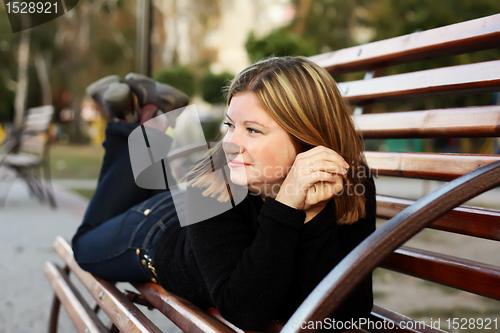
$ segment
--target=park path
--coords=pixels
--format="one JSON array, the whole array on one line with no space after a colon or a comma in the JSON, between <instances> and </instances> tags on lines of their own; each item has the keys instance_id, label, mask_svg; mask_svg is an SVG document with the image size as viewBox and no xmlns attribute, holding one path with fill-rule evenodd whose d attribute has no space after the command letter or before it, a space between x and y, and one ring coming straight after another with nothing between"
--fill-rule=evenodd
<instances>
[{"instance_id":1,"label":"park path","mask_svg":"<svg viewBox=\"0 0 500 333\"><path fill-rule=\"evenodd\" d=\"M65 188L74 187L84 188L95 185L95 181L55 181L54 190L58 208L52 209L46 205L42 205L35 199L31 197L25 184L19 181L14 182L9 192L6 206L0 209L0 333L23 333L46 332L53 294L50 284L45 277L43 268L46 261L52 261L62 265L62 261L52 249L52 244L57 234L69 240L75 232L82 218L89 201ZM180 332L177 328L161 315L145 310L146 314L152 316L152 318L164 332ZM60 317L60 327L59 332L77 332L66 313L62 313ZM0 184L0 194L4 195L2 184Z\"/></svg>"}]
</instances>

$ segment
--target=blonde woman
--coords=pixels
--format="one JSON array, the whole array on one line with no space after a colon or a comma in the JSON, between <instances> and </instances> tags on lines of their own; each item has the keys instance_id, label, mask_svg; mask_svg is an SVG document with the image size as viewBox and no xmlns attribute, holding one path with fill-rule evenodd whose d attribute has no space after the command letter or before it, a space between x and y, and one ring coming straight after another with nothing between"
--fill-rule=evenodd
<instances>
[{"instance_id":1,"label":"blonde woman","mask_svg":"<svg viewBox=\"0 0 500 333\"><path fill-rule=\"evenodd\" d=\"M298 57L283 57L264 60L248 67L236 76L227 90L228 106L225 123L228 129L221 143L208 158L198 163L190 173L186 197L187 221L199 216L200 210L226 204L233 199L226 182L230 182L233 188L248 188L248 195L233 208L201 222L180 227L175 215L169 191L160 194L112 219L116 229L127 223L138 223L140 213L160 201L163 208L150 215L169 216L168 221L162 220L161 234L143 247L143 238L128 240L128 247L111 258L108 262L79 257L88 247L101 245L92 243L99 233L99 228L111 222L105 221L77 238L78 244L73 244L77 261L87 270L113 280L130 280L140 276L134 270L143 273L145 280L155 279L164 287L203 308L214 307L229 321L244 330L263 330L272 318L288 318L326 274L375 229L375 186L362 154L363 144L352 123L349 110L334 81L326 71L306 58ZM352 293L331 317L344 321L369 316L373 303L371 277L367 277ZM213 170L227 164L230 168L229 180ZM142 253L147 253L148 265L141 264ZM123 260L130 262L124 270L110 267L124 267ZM108 230L107 237L114 238Z\"/></svg>"}]
</instances>

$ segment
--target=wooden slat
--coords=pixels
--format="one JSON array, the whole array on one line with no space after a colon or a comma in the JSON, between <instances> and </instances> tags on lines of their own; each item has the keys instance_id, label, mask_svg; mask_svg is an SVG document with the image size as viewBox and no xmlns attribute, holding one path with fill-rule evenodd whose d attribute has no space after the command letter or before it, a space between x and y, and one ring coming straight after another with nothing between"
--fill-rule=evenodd
<instances>
[{"instance_id":1,"label":"wooden slat","mask_svg":"<svg viewBox=\"0 0 500 333\"><path fill-rule=\"evenodd\" d=\"M53 105L42 105L44 106L40 106L27 109L26 113L29 115L34 114L41 114L54 113L54 109L55 110Z\"/></svg>"},{"instance_id":2,"label":"wooden slat","mask_svg":"<svg viewBox=\"0 0 500 333\"><path fill-rule=\"evenodd\" d=\"M474 207L461 206L454 209L442 217L431 224L428 228L445 231L492 240L500 241L500 210L489 209ZM409 206L416 202L415 200L399 198L382 195L377 195L377 217L386 219L390 219Z\"/></svg>"},{"instance_id":3,"label":"wooden slat","mask_svg":"<svg viewBox=\"0 0 500 333\"><path fill-rule=\"evenodd\" d=\"M386 223L369 236L352 251L320 282L299 307L291 317L296 321L305 322L321 320L334 312L343 301L360 282L380 263L396 249L432 222L442 216L455 207L486 191L500 185L500 161L486 166L472 172L443 186L419 200ZM283 329L283 333L294 332L305 332L303 328L294 328L293 321L289 320Z\"/></svg>"},{"instance_id":4,"label":"wooden slat","mask_svg":"<svg viewBox=\"0 0 500 333\"><path fill-rule=\"evenodd\" d=\"M131 291L127 290L126 289L124 293L127 298L133 302L133 303L138 304L145 306L149 308L153 308L154 306L147 300L141 295Z\"/></svg>"},{"instance_id":5,"label":"wooden slat","mask_svg":"<svg viewBox=\"0 0 500 333\"><path fill-rule=\"evenodd\" d=\"M47 144L48 138L46 134L41 134L37 135L23 135L21 138L20 147L19 152L26 152L35 154L40 155L44 152Z\"/></svg>"},{"instance_id":6,"label":"wooden slat","mask_svg":"<svg viewBox=\"0 0 500 333\"><path fill-rule=\"evenodd\" d=\"M28 109L26 117L24 118L23 131L44 131L48 128L53 116L54 112L54 106L43 106L41 107Z\"/></svg>"},{"instance_id":7,"label":"wooden slat","mask_svg":"<svg viewBox=\"0 0 500 333\"><path fill-rule=\"evenodd\" d=\"M447 56L500 47L500 14L425 31L402 36L314 56L310 58L325 68L332 74L336 74L366 70L441 56Z\"/></svg>"},{"instance_id":8,"label":"wooden slat","mask_svg":"<svg viewBox=\"0 0 500 333\"><path fill-rule=\"evenodd\" d=\"M234 330L204 312L190 302L163 289L160 285L152 283L137 283L133 284L146 299L183 331L196 333L207 332L225 332L229 333L240 332L244 332L238 329Z\"/></svg>"},{"instance_id":9,"label":"wooden slat","mask_svg":"<svg viewBox=\"0 0 500 333\"><path fill-rule=\"evenodd\" d=\"M382 328L383 329L370 329L370 333L397 333L405 332L412 333L416 332L429 333L445 333L447 332L437 328L434 328L422 322L416 321L413 319L402 315L398 313L378 305L374 304L371 314L373 321L386 321L386 329ZM408 329L408 327L413 327L416 329ZM388 324L393 323L394 325ZM394 329L390 328L394 327Z\"/></svg>"},{"instance_id":10,"label":"wooden slat","mask_svg":"<svg viewBox=\"0 0 500 333\"><path fill-rule=\"evenodd\" d=\"M371 170L374 175L382 175L413 178L426 179L449 181L468 173L482 166L487 165L500 160L500 155L462 154L400 153L402 152L364 152L368 164Z\"/></svg>"},{"instance_id":11,"label":"wooden slat","mask_svg":"<svg viewBox=\"0 0 500 333\"><path fill-rule=\"evenodd\" d=\"M69 280L67 276L57 267L48 261L45 265L45 274L58 298L64 306L68 314L78 331L82 333L105 332L109 332L109 331L95 314Z\"/></svg>"},{"instance_id":12,"label":"wooden slat","mask_svg":"<svg viewBox=\"0 0 500 333\"><path fill-rule=\"evenodd\" d=\"M62 237L58 236L54 243L54 248L71 270L78 278L96 301L98 305L106 314L118 328L120 331L131 332L152 332L161 333L160 329L155 325L128 299L111 283L82 270L76 262L73 256L73 253L69 245Z\"/></svg>"},{"instance_id":13,"label":"wooden slat","mask_svg":"<svg viewBox=\"0 0 500 333\"><path fill-rule=\"evenodd\" d=\"M500 60L456 66L428 70L382 77L367 80L363 80L339 83L338 86L344 97L352 104L359 104L403 98L413 98L427 95L447 93L456 93L487 92L500 90Z\"/></svg>"},{"instance_id":14,"label":"wooden slat","mask_svg":"<svg viewBox=\"0 0 500 333\"><path fill-rule=\"evenodd\" d=\"M204 312L210 316L223 323L227 326L231 328L233 331L242 333L245 332L252 332L250 331L244 331L240 329L236 326L224 318L219 312L216 308L212 307L211 308L205 309ZM270 330L269 331L267 326L265 330L266 333L270 333L279 332L280 330L276 331ZM282 328L284 324L285 323L280 327Z\"/></svg>"},{"instance_id":15,"label":"wooden slat","mask_svg":"<svg viewBox=\"0 0 500 333\"><path fill-rule=\"evenodd\" d=\"M500 300L500 267L480 263L473 261L403 246L397 250L383 261L380 266L384 268L445 285L494 299Z\"/></svg>"},{"instance_id":16,"label":"wooden slat","mask_svg":"<svg viewBox=\"0 0 500 333\"><path fill-rule=\"evenodd\" d=\"M254 331L243 331L228 321L213 307L204 310L204 312L216 319L222 322L231 328L235 331L240 332L250 333ZM274 319L268 324L264 330L265 333L279 333L282 329L286 323L287 319Z\"/></svg>"},{"instance_id":17,"label":"wooden slat","mask_svg":"<svg viewBox=\"0 0 500 333\"><path fill-rule=\"evenodd\" d=\"M448 137L493 137L500 136L500 105L493 106L471 107L462 108L442 109L418 111L355 115L353 118L357 130L362 134L365 139L378 138L425 138Z\"/></svg>"}]
</instances>

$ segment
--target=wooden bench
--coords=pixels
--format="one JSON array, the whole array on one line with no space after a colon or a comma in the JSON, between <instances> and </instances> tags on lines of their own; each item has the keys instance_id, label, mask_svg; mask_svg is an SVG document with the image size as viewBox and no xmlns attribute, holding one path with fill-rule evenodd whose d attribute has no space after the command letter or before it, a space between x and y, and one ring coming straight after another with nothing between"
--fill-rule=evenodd
<instances>
[{"instance_id":1,"label":"wooden bench","mask_svg":"<svg viewBox=\"0 0 500 333\"><path fill-rule=\"evenodd\" d=\"M54 107L51 105L37 107L28 109L21 128L13 131L4 141L0 143L0 167L5 167L14 173L15 177L21 178L27 184L31 194L38 198L42 202L48 202L53 208L57 208L52 189L50 173L49 152L50 143L49 132L49 128L54 112ZM5 181L6 178L1 178L2 183L0 187L8 186ZM7 189L5 196L2 200L2 205L6 203L8 191Z\"/></svg>"},{"instance_id":2,"label":"wooden bench","mask_svg":"<svg viewBox=\"0 0 500 333\"><path fill-rule=\"evenodd\" d=\"M322 320L335 310L350 291L368 274L379 266L500 301L500 268L459 258L400 246L424 228L431 228L489 240L500 240L500 210L460 206L471 198L500 185L500 155L455 153L366 151L366 158L374 173L379 175L448 181L444 186L418 200L392 197L378 193L377 198L377 216L388 221L355 249L337 266L333 269L307 298L287 323L275 321L270 324L267 331L300 332L308 330L295 324ZM365 79L339 83L341 91L355 108L353 116L360 134L366 139L407 138L496 138L500 136L500 105L455 107L446 109L406 110L394 109L396 104L382 104L387 101L455 95L475 96L500 90L500 60L446 67L394 75L382 76L384 70L394 65L463 54L500 47L500 14L458 24L341 50L311 57L334 76L339 74L366 71ZM152 283L134 284L138 292L121 292L111 283L82 271L75 262L69 245L62 238L56 238L55 248L64 260L66 267L62 269L51 263L46 263L46 273L56 293L53 304L49 332L55 332L59 306L61 301L80 332L98 332L107 330L68 279L69 271L73 272L82 282L100 308L109 316L114 324L110 331L139 332L159 332L158 328L140 312L133 302L156 308L185 332L232 332L240 330L221 318L215 309L202 310ZM428 325L411 329L404 326L410 319L394 311L375 305L370 320L389 323L382 328L363 327L373 332L444 332ZM379 112L384 106L387 112Z\"/></svg>"}]
</instances>

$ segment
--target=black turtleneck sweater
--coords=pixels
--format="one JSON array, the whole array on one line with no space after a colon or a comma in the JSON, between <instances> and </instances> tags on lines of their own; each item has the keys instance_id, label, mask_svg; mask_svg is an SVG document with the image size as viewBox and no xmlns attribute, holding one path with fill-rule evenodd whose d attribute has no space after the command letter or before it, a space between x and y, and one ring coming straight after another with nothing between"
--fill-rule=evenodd
<instances>
[{"instance_id":1,"label":"black turtleneck sweater","mask_svg":"<svg viewBox=\"0 0 500 333\"><path fill-rule=\"evenodd\" d=\"M289 317L321 280L357 245L375 230L376 208L374 189L366 185L366 217L350 225L339 226L336 221L333 205L328 205L308 223L304 224L305 213L285 205L271 198L265 200L250 194L234 208L220 215L192 225L181 227L177 224L164 232L155 252L153 262L161 285L166 289L189 300L201 308L215 307L222 316L243 330L263 330L272 319ZM356 288L332 316L336 321L369 316L373 303L371 275ZM198 210L219 204L216 199L203 197L199 189L188 189L187 196L188 203L203 201L203 205L188 206L190 210Z\"/></svg>"}]
</instances>

